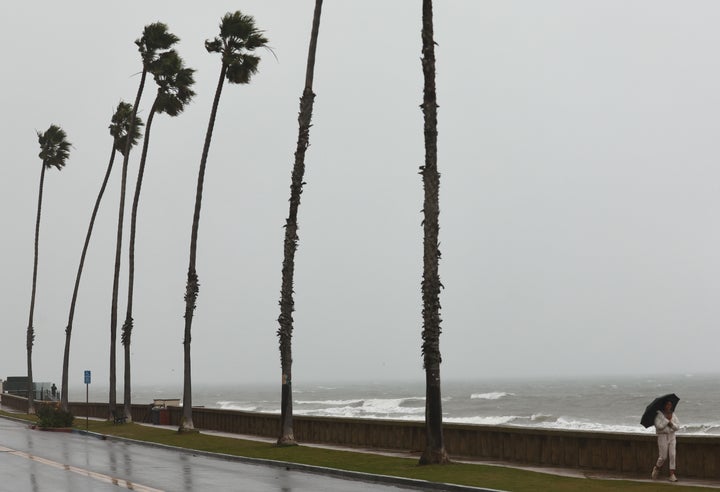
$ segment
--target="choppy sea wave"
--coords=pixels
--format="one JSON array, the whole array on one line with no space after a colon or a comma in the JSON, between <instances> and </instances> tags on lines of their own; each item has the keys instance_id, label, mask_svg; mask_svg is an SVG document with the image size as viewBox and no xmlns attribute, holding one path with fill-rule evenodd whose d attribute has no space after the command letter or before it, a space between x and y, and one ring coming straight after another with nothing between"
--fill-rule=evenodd
<instances>
[{"instance_id":1,"label":"choppy sea wave","mask_svg":"<svg viewBox=\"0 0 720 492\"><path fill-rule=\"evenodd\" d=\"M443 421L451 423L625 433L653 433L653 428L645 429L638 423L646 405L657 396L675 391L681 399L676 411L682 427L679 434L720 436L720 379L717 375L705 376L644 377L583 379L444 382L443 387ZM418 382L414 384L401 383L299 385L293 389L294 401L293 411L296 415L423 421L425 407L424 384ZM192 403L199 406L276 414L280 412L280 391L276 386L259 386L234 388L196 385ZM158 396L179 397L177 390L160 387L139 389L136 385L133 398L135 402L151 401Z\"/></svg>"},{"instance_id":2,"label":"choppy sea wave","mask_svg":"<svg viewBox=\"0 0 720 492\"><path fill-rule=\"evenodd\" d=\"M514 396L514 394L500 391L484 393L476 393L471 395L471 399L479 399L496 400L501 398L510 396Z\"/></svg>"},{"instance_id":3,"label":"choppy sea wave","mask_svg":"<svg viewBox=\"0 0 720 492\"><path fill-rule=\"evenodd\" d=\"M256 412L261 410L257 405L245 403L241 403L230 401L217 401L217 407L221 409L230 410L235 410L247 412Z\"/></svg>"}]
</instances>

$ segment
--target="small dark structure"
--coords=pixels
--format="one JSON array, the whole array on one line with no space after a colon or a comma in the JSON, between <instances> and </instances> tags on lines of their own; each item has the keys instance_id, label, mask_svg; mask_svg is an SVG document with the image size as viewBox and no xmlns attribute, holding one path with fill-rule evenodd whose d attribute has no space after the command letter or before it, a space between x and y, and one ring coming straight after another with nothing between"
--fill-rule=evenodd
<instances>
[{"instance_id":1,"label":"small dark structure","mask_svg":"<svg viewBox=\"0 0 720 492\"><path fill-rule=\"evenodd\" d=\"M27 376L9 376L3 383L3 393L16 396L27 398L28 380ZM46 400L53 401L58 397L52 394L52 388L55 383L47 382L33 382L33 400Z\"/></svg>"}]
</instances>

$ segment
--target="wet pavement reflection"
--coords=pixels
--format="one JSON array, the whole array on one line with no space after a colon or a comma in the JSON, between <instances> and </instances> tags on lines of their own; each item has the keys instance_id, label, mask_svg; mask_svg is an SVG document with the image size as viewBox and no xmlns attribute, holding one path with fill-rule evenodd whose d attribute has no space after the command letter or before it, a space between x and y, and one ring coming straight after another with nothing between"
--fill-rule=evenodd
<instances>
[{"instance_id":1,"label":"wet pavement reflection","mask_svg":"<svg viewBox=\"0 0 720 492\"><path fill-rule=\"evenodd\" d=\"M110 441L91 436L72 433L47 432L29 429L26 424L0 418L0 491L17 492L27 491L42 492L64 490L76 492L115 490L122 489L149 492L160 491L183 491L228 490L262 492L307 492L330 491L337 492L418 490L393 486L347 480L271 466L249 464L177 450L160 448L118 441Z\"/></svg>"}]
</instances>

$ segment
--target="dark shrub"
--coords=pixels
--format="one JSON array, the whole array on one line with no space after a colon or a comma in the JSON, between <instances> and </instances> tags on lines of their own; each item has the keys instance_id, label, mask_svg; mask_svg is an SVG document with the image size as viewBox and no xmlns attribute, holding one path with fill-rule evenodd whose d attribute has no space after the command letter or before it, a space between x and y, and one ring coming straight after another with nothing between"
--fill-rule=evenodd
<instances>
[{"instance_id":1,"label":"dark shrub","mask_svg":"<svg viewBox=\"0 0 720 492\"><path fill-rule=\"evenodd\" d=\"M41 404L37 411L38 423L39 427L52 427L56 428L63 427L71 427L73 422L74 417L69 411L65 411L57 404Z\"/></svg>"}]
</instances>

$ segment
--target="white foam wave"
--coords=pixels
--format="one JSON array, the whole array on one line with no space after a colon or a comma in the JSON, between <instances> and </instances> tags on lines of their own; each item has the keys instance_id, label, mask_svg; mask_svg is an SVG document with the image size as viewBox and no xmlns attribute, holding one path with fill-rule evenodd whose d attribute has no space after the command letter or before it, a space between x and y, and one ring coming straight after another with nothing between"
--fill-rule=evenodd
<instances>
[{"instance_id":1,"label":"white foam wave","mask_svg":"<svg viewBox=\"0 0 720 492\"><path fill-rule=\"evenodd\" d=\"M354 418L379 418L402 419L424 413L424 405L413 406L411 402L424 401L423 397L412 397L410 398L383 399L345 400L301 401L296 402L305 404L296 406L295 413L300 415L323 416ZM308 408L314 405L320 408Z\"/></svg>"},{"instance_id":2,"label":"white foam wave","mask_svg":"<svg viewBox=\"0 0 720 492\"><path fill-rule=\"evenodd\" d=\"M342 406L361 404L365 400L359 399L353 399L351 400L296 400L295 403L302 405L316 405L333 406L337 406L344 405Z\"/></svg>"},{"instance_id":3,"label":"white foam wave","mask_svg":"<svg viewBox=\"0 0 720 492\"><path fill-rule=\"evenodd\" d=\"M493 400L497 400L504 397L510 396L514 396L514 393L502 392L490 392L486 393L477 393L471 395L471 399L480 399Z\"/></svg>"},{"instance_id":4,"label":"white foam wave","mask_svg":"<svg viewBox=\"0 0 720 492\"><path fill-rule=\"evenodd\" d=\"M416 413L418 410L424 413L424 407L411 407L403 405L407 402L416 401L424 401L425 398L413 397L411 398L387 399L368 399L364 401L362 408L368 412L377 413Z\"/></svg>"},{"instance_id":5,"label":"white foam wave","mask_svg":"<svg viewBox=\"0 0 720 492\"><path fill-rule=\"evenodd\" d=\"M698 435L720 435L720 424L691 424L685 425L681 425L679 432L683 434Z\"/></svg>"},{"instance_id":6,"label":"white foam wave","mask_svg":"<svg viewBox=\"0 0 720 492\"><path fill-rule=\"evenodd\" d=\"M220 409L233 410L241 411L252 412L258 411L259 407L257 405L245 404L239 402L229 401L220 401L216 403Z\"/></svg>"},{"instance_id":7,"label":"white foam wave","mask_svg":"<svg viewBox=\"0 0 720 492\"><path fill-rule=\"evenodd\" d=\"M653 433L654 429L645 429L638 425L609 424L571 419L560 417L553 421L538 422L534 427L555 429L599 432L626 433Z\"/></svg>"},{"instance_id":8,"label":"white foam wave","mask_svg":"<svg viewBox=\"0 0 720 492\"><path fill-rule=\"evenodd\" d=\"M444 422L461 424L465 424L486 425L491 426L506 425L521 417L513 416L475 416L477 417L455 418L443 418Z\"/></svg>"},{"instance_id":9,"label":"white foam wave","mask_svg":"<svg viewBox=\"0 0 720 492\"><path fill-rule=\"evenodd\" d=\"M612 425L568 419L563 417L557 418L549 415L537 414L530 416L496 416L457 418L445 418L444 421L461 424L471 424L497 426L510 426L514 427L552 429L620 433L647 433L652 432L652 429L648 430L639 426L621 425Z\"/></svg>"}]
</instances>

